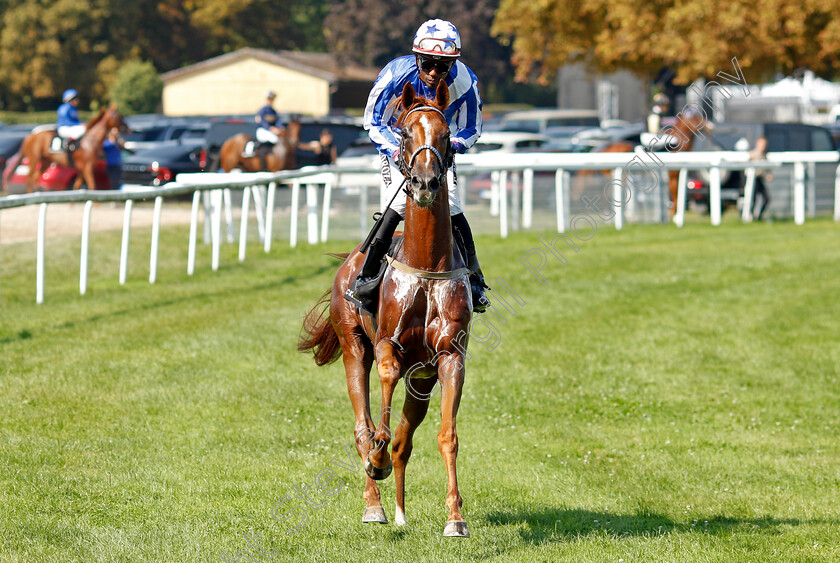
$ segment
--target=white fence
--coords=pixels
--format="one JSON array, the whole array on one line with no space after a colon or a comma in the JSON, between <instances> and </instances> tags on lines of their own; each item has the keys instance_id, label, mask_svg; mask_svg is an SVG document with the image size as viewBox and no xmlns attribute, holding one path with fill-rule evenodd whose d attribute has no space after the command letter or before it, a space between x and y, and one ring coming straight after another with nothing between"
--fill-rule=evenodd
<instances>
[{"instance_id":1,"label":"white fence","mask_svg":"<svg viewBox=\"0 0 840 563\"><path fill-rule=\"evenodd\" d=\"M156 281L161 208L165 198L193 194L190 228L187 274L194 273L199 216L203 200L205 241L212 243L211 266L215 271L219 265L223 219L227 228L227 242L235 241L230 189L243 189L239 231L239 261L246 256L249 207L253 199L259 234L265 252L269 252L272 244L276 189L282 183L291 187L290 245L296 247L301 188L305 186L307 217L307 239L310 244L328 240L332 191L342 185L367 186L360 191L360 233L364 233L367 224L368 186L378 186L378 166L361 167L315 167L275 173L239 174L185 174L163 188L115 191L44 192L0 198L0 210L40 204L36 248L36 303L43 303L47 207L55 203L85 202L81 232L80 295L86 293L91 208L93 202L125 202L119 276L120 285L126 282L133 201L154 199L154 208L150 257L150 284ZM751 202L756 170L793 165L792 192L795 224L804 224L806 192L813 193L813 174L806 180L806 167L819 163L837 163L840 158L838 151L769 153L766 161L750 161L747 152L637 153L606 153L584 154L539 153L459 155L456 161L459 176L490 174L492 178L490 214L499 217L499 232L503 238L508 236L510 213L525 228L530 228L533 211L533 181L535 172L554 172L556 229L563 233L569 223L569 173L578 170L613 170L604 195L605 201L612 201L615 228L623 229L625 206L630 206L644 185L639 183L646 177L659 187L664 171L679 170L679 192L675 222L681 228L684 223L687 170L709 170L711 223L718 226L721 221L721 169L746 170L747 182L745 200ZM840 222L840 167L836 168L834 194L834 220ZM749 205L744 204L743 221L750 221ZM323 187L319 229L319 185Z\"/></svg>"}]
</instances>

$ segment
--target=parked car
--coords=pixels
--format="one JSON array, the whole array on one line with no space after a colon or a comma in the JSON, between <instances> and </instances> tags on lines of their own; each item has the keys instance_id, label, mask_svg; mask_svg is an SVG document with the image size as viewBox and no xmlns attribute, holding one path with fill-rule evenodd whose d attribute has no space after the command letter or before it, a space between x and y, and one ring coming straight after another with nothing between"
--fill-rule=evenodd
<instances>
[{"instance_id":1,"label":"parked car","mask_svg":"<svg viewBox=\"0 0 840 563\"><path fill-rule=\"evenodd\" d=\"M364 136L352 141L344 151L339 154L335 164L339 166L350 166L354 167L359 166L376 166L378 170L380 160L378 150L368 137Z\"/></svg>"},{"instance_id":2,"label":"parked car","mask_svg":"<svg viewBox=\"0 0 840 563\"><path fill-rule=\"evenodd\" d=\"M189 172L200 172L206 169L204 142L203 138L196 139L182 139L181 143L139 151L134 154L124 155L122 163L122 174L121 179L124 184L148 186L162 186L174 180L177 174Z\"/></svg>"},{"instance_id":3,"label":"parked car","mask_svg":"<svg viewBox=\"0 0 840 563\"><path fill-rule=\"evenodd\" d=\"M646 130L646 126L640 122L633 124L618 124L610 126L593 128L588 128L578 132L571 137L571 142L578 144L586 144L591 146L596 150L617 143L624 142L633 144L634 146L641 143L640 138L641 133Z\"/></svg>"},{"instance_id":4,"label":"parked car","mask_svg":"<svg viewBox=\"0 0 840 563\"><path fill-rule=\"evenodd\" d=\"M177 144L184 137L190 138L203 137L210 126L209 120L170 120L154 121L140 125L132 125L132 130L125 138L125 149L136 151Z\"/></svg>"},{"instance_id":5,"label":"parked car","mask_svg":"<svg viewBox=\"0 0 840 563\"><path fill-rule=\"evenodd\" d=\"M600 119L596 110L558 109L536 109L532 110L508 112L500 119L500 131L516 131L536 133L546 133L546 128L567 127L600 127Z\"/></svg>"},{"instance_id":6,"label":"parked car","mask_svg":"<svg viewBox=\"0 0 840 563\"><path fill-rule=\"evenodd\" d=\"M713 134L704 134L704 138L696 137L692 150L735 150L735 144L741 139L746 139L751 149L762 134L767 138L767 152L796 151L831 151L836 149L829 131L823 127L797 123L762 123L726 122L715 125ZM815 198L814 205L816 209L830 209L833 205L835 173L836 165L831 163L816 163L815 168ZM789 212L791 200L791 176L789 170L775 169L772 181L765 180L765 185L770 193L771 207L780 212ZM723 209L736 204L743 195L745 176L743 171L733 170L721 175L721 204ZM687 200L709 209L709 189L708 172L703 171L689 175Z\"/></svg>"},{"instance_id":7,"label":"parked car","mask_svg":"<svg viewBox=\"0 0 840 563\"><path fill-rule=\"evenodd\" d=\"M43 171L37 182L37 189L43 191L62 191L71 190L78 174L75 169L51 163L49 167ZM7 160L3 175L4 187L8 193L26 193L26 177L29 172L29 164L28 159L17 154ZM96 184L96 189L111 189L104 160L99 160L94 167L94 180Z\"/></svg>"},{"instance_id":8,"label":"parked car","mask_svg":"<svg viewBox=\"0 0 840 563\"><path fill-rule=\"evenodd\" d=\"M509 153L534 151L550 141L549 136L532 133L511 131L490 131L482 134L477 141L467 152L471 154L492 152Z\"/></svg>"}]
</instances>

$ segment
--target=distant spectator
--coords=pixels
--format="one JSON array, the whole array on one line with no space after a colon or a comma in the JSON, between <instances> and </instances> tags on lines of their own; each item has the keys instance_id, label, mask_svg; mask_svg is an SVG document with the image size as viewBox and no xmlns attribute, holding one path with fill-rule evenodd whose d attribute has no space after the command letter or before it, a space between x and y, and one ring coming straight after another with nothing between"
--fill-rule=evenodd
<instances>
[{"instance_id":1,"label":"distant spectator","mask_svg":"<svg viewBox=\"0 0 840 563\"><path fill-rule=\"evenodd\" d=\"M337 150L334 144L332 135L329 129L325 128L320 133L319 140L314 141L307 143L300 143L299 148L305 150L310 150L316 154L316 165L326 165L334 163L337 157Z\"/></svg>"},{"instance_id":2,"label":"distant spectator","mask_svg":"<svg viewBox=\"0 0 840 563\"><path fill-rule=\"evenodd\" d=\"M755 173L754 189L752 203L752 207L750 211L755 220L761 220L770 202L768 192L764 183L765 177L768 181L772 180L772 175L767 171L758 168ZM750 160L755 161L766 160L767 138L762 134L757 140L755 146L750 152ZM749 150L749 143L746 138L742 138L735 144L735 150ZM755 212L758 195L762 196L762 203L757 216Z\"/></svg>"},{"instance_id":3,"label":"distant spectator","mask_svg":"<svg viewBox=\"0 0 840 563\"><path fill-rule=\"evenodd\" d=\"M124 141L120 135L118 128L112 128L109 132L107 137L104 141L102 147L106 162L106 170L109 180L110 189L116 190L120 188L121 182L121 153L124 148Z\"/></svg>"},{"instance_id":4,"label":"distant spectator","mask_svg":"<svg viewBox=\"0 0 840 563\"><path fill-rule=\"evenodd\" d=\"M654 96L652 108L647 118L647 124L648 134L656 135L660 132L661 126L661 117L666 114L669 106L669 100L667 96L661 93Z\"/></svg>"}]
</instances>

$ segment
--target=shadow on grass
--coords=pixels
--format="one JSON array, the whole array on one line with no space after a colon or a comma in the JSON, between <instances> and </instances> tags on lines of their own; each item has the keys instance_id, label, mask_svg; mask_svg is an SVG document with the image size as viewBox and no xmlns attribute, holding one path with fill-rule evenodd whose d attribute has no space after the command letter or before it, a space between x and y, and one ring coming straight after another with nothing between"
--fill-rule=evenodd
<instances>
[{"instance_id":1,"label":"shadow on grass","mask_svg":"<svg viewBox=\"0 0 840 563\"><path fill-rule=\"evenodd\" d=\"M654 536L692 531L699 531L715 535L723 535L747 530L773 534L781 533L780 527L820 523L819 521L804 521L796 519L779 519L767 516L753 519L743 519L720 516L709 516L678 523L665 516L648 511L641 511L635 514L618 514L580 509L546 508L523 508L511 512L497 511L489 513L485 518L490 525L501 526L524 524L525 528L519 531L523 540L533 544L555 541L573 541L589 535L609 535L615 537L638 536ZM838 523L823 521L833 525Z\"/></svg>"},{"instance_id":2,"label":"shadow on grass","mask_svg":"<svg viewBox=\"0 0 840 563\"><path fill-rule=\"evenodd\" d=\"M136 312L153 310L198 301L211 301L216 298L233 295L238 296L247 291L260 293L267 290L302 281L307 281L329 271L337 271L338 265L326 265L315 269L312 273L302 277L288 276L282 279L257 285L232 287L224 290L191 294L182 297L166 299L147 303L128 308L118 309L72 321L68 321L40 331L42 333L73 328L105 319L125 316ZM30 339L36 337L31 329L22 329L18 334L0 339L0 345L7 344ZM313 307L317 303L317 299L313 299L312 303Z\"/></svg>"}]
</instances>

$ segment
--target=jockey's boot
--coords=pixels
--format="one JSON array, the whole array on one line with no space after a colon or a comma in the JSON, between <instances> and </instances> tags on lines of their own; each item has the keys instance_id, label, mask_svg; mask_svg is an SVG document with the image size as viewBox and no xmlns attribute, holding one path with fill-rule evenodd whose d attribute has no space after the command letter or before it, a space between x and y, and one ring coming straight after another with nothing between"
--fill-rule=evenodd
<instances>
[{"instance_id":1,"label":"jockey's boot","mask_svg":"<svg viewBox=\"0 0 840 563\"><path fill-rule=\"evenodd\" d=\"M372 241L367 250L364 262L361 270L354 281L350 285L345 293L345 298L372 315L376 314L378 301L381 263L390 246L394 231L402 219L399 213L389 208L385 211L382 221L377 230Z\"/></svg>"},{"instance_id":2,"label":"jockey's boot","mask_svg":"<svg viewBox=\"0 0 840 563\"><path fill-rule=\"evenodd\" d=\"M471 229L463 213L451 216L453 234L456 241L460 243L466 254L467 267L471 272L469 277L473 303L473 310L477 313L481 313L485 312L490 303L485 291L490 288L485 282L483 274L479 264L476 252L475 245Z\"/></svg>"}]
</instances>

